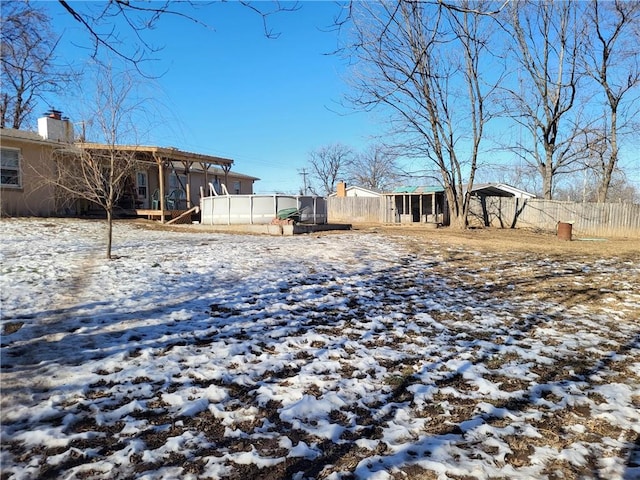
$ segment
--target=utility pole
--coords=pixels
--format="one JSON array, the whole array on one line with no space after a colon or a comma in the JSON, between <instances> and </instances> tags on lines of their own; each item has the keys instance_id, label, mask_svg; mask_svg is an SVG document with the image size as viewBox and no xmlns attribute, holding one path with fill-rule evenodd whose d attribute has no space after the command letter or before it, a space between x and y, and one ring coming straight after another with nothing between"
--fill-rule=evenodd
<instances>
[{"instance_id":1,"label":"utility pole","mask_svg":"<svg viewBox=\"0 0 640 480\"><path fill-rule=\"evenodd\" d=\"M303 168L299 170L298 171L303 178L303 193L306 197L307 193L307 176L308 174L305 168Z\"/></svg>"}]
</instances>

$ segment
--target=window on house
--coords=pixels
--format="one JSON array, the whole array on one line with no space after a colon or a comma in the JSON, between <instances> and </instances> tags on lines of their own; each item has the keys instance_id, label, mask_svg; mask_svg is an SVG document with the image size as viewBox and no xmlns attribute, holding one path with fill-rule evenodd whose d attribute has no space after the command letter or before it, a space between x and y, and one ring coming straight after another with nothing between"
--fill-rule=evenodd
<instances>
[{"instance_id":1,"label":"window on house","mask_svg":"<svg viewBox=\"0 0 640 480\"><path fill-rule=\"evenodd\" d=\"M139 198L147 198L148 194L147 177L147 172L137 172L136 176L137 188L137 194Z\"/></svg>"},{"instance_id":2,"label":"window on house","mask_svg":"<svg viewBox=\"0 0 640 480\"><path fill-rule=\"evenodd\" d=\"M184 191L186 186L187 179L186 175L177 174L172 172L169 176L169 189L170 191L178 189Z\"/></svg>"},{"instance_id":3,"label":"window on house","mask_svg":"<svg viewBox=\"0 0 640 480\"><path fill-rule=\"evenodd\" d=\"M20 162L21 155L19 149L3 148L0 151L0 175L1 179L0 184L4 187L21 187Z\"/></svg>"},{"instance_id":4,"label":"window on house","mask_svg":"<svg viewBox=\"0 0 640 480\"><path fill-rule=\"evenodd\" d=\"M240 194L240 189L241 185L240 181L234 181L233 184L233 189L236 194Z\"/></svg>"},{"instance_id":5,"label":"window on house","mask_svg":"<svg viewBox=\"0 0 640 480\"><path fill-rule=\"evenodd\" d=\"M210 183L212 184L215 191L215 193L220 194L222 193L222 190L220 181L217 177L211 182ZM211 195L213 195L213 192L210 192Z\"/></svg>"}]
</instances>

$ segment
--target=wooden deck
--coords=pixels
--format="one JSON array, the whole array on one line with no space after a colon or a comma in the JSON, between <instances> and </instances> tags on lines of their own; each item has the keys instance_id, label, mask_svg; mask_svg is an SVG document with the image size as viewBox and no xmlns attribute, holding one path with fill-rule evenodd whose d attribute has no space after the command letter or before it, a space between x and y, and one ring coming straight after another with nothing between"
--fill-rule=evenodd
<instances>
[{"instance_id":1,"label":"wooden deck","mask_svg":"<svg viewBox=\"0 0 640 480\"><path fill-rule=\"evenodd\" d=\"M196 206L190 209L172 210L138 209L134 210L136 216L145 216L149 219L158 219L164 223L191 223L191 213L198 213L200 208Z\"/></svg>"}]
</instances>

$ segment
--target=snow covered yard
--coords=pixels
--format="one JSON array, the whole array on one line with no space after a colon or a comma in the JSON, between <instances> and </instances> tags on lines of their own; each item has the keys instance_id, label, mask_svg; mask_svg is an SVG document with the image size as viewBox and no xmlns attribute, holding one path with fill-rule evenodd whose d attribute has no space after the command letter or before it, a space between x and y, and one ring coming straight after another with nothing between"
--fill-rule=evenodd
<instances>
[{"instance_id":1,"label":"snow covered yard","mask_svg":"<svg viewBox=\"0 0 640 480\"><path fill-rule=\"evenodd\" d=\"M114 238L116 261L103 260L104 223L75 220L19 219L0 221L2 326L1 353L2 408L1 449L2 478L138 479L471 479L640 478L640 260L634 255L594 257L488 252L432 240L377 233L353 232L318 236L266 237L148 229L134 223L117 223Z\"/></svg>"}]
</instances>

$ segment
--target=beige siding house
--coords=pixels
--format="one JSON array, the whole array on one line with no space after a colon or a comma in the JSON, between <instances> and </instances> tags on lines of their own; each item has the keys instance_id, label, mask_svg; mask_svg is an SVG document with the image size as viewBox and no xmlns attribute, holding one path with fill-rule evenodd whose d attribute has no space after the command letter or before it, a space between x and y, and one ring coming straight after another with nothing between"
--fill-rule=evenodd
<instances>
[{"instance_id":1,"label":"beige siding house","mask_svg":"<svg viewBox=\"0 0 640 480\"><path fill-rule=\"evenodd\" d=\"M119 209L124 214L164 218L164 211L183 211L199 205L201 195L220 194L252 194L254 182L259 178L230 171L234 160L184 151L171 147L120 145L117 149L135 152L138 167L135 174L128 182L125 194L120 200ZM0 161L1 173L0 196L0 213L4 216L29 216L78 215L89 213L97 208L85 201L78 200L71 206L66 202L64 207L56 198L56 190L53 185L56 172L53 152L57 149L75 147L87 150L102 150L109 148L103 144L72 142L73 137L72 124L57 111L53 111L50 115L38 120L38 133L11 129L0 129Z\"/></svg>"},{"instance_id":2,"label":"beige siding house","mask_svg":"<svg viewBox=\"0 0 640 480\"><path fill-rule=\"evenodd\" d=\"M45 179L53 177L54 173L51 158L51 152L58 146L58 142L46 140L36 133L10 129L0 129L0 167L1 171L0 192L0 211L3 216L50 216L56 214L55 188Z\"/></svg>"}]
</instances>

